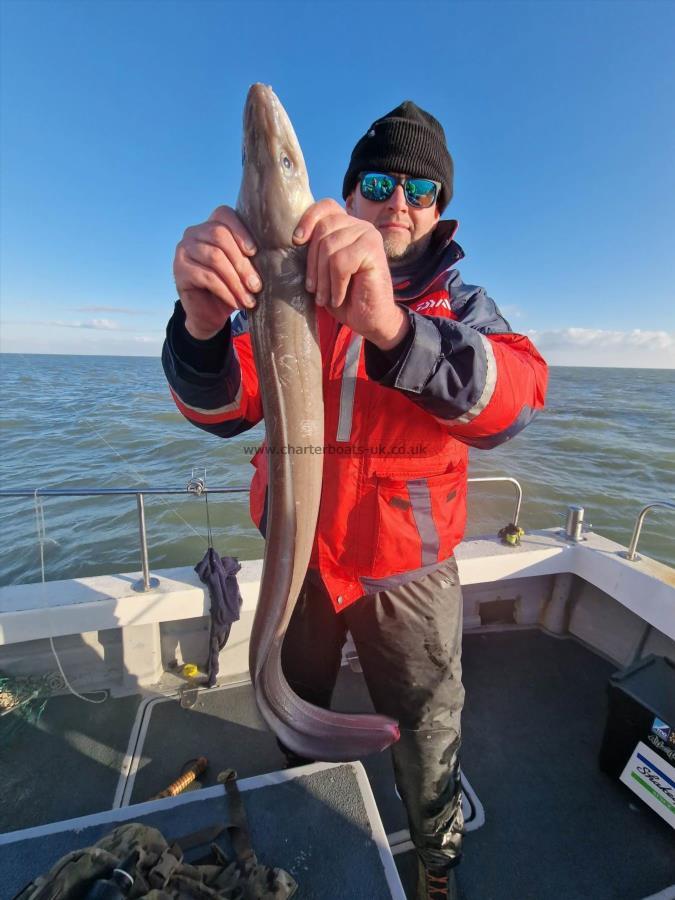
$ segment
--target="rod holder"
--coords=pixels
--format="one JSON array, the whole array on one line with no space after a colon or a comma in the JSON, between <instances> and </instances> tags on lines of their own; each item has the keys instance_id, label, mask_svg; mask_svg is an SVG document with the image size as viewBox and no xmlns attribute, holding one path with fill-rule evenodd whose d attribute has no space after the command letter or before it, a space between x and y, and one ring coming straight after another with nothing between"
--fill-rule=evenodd
<instances>
[{"instance_id":1,"label":"rod holder","mask_svg":"<svg viewBox=\"0 0 675 900\"><path fill-rule=\"evenodd\" d=\"M583 540L583 529L585 508L578 505L568 506L565 528L565 536L568 541L579 542Z\"/></svg>"}]
</instances>

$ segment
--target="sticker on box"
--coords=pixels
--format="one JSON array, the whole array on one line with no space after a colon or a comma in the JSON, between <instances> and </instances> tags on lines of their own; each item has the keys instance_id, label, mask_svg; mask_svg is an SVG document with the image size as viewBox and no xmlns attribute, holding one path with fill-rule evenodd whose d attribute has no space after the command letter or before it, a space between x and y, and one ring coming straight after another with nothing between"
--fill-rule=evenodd
<instances>
[{"instance_id":1,"label":"sticker on box","mask_svg":"<svg viewBox=\"0 0 675 900\"><path fill-rule=\"evenodd\" d=\"M652 746L653 746L673 763L675 763L675 745L672 740L672 737L675 732L671 730L671 738L667 744L653 732L648 735L648 740Z\"/></svg>"},{"instance_id":2,"label":"sticker on box","mask_svg":"<svg viewBox=\"0 0 675 900\"><path fill-rule=\"evenodd\" d=\"M664 741L668 742L671 736L671 729L669 725L658 718L655 718L652 725L651 731Z\"/></svg>"},{"instance_id":3,"label":"sticker on box","mask_svg":"<svg viewBox=\"0 0 675 900\"><path fill-rule=\"evenodd\" d=\"M639 741L619 778L652 809L660 815L671 827L675 828L675 768L656 754L643 742Z\"/></svg>"}]
</instances>

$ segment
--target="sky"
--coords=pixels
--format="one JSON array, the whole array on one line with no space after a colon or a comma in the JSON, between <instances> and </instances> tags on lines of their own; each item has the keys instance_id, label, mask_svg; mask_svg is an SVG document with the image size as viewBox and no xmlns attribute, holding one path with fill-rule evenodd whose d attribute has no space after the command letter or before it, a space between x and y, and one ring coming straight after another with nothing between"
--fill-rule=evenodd
<instances>
[{"instance_id":1,"label":"sky","mask_svg":"<svg viewBox=\"0 0 675 900\"><path fill-rule=\"evenodd\" d=\"M216 206L236 203L241 169L241 117L248 86L256 80L271 84L288 111L304 151L314 196L338 198L351 149L372 121L410 98L442 122L455 165L455 196L444 217L459 219L457 239L467 255L459 267L465 282L485 286L515 330L530 336L551 364L675 368L675 55L675 2L594 0L515 2L227 2L0 0L2 60L0 74L0 351L158 356L176 295L172 274L173 253L186 227L206 220Z\"/></svg>"}]
</instances>

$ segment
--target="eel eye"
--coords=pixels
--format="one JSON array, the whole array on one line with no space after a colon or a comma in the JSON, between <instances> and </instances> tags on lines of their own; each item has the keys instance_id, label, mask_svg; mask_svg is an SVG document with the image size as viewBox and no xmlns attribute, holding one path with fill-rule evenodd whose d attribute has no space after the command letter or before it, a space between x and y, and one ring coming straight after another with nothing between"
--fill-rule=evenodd
<instances>
[{"instance_id":1,"label":"eel eye","mask_svg":"<svg viewBox=\"0 0 675 900\"><path fill-rule=\"evenodd\" d=\"M293 167L293 165L291 161L288 156L284 155L282 155L281 160L282 164L286 170L290 171Z\"/></svg>"}]
</instances>

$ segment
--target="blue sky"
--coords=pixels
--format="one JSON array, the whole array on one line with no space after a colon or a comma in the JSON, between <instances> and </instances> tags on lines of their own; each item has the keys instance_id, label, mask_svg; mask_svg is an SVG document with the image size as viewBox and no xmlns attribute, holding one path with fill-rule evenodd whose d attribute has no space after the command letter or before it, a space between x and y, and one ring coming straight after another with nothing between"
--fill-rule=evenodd
<instances>
[{"instance_id":1,"label":"blue sky","mask_svg":"<svg viewBox=\"0 0 675 900\"><path fill-rule=\"evenodd\" d=\"M271 84L288 110L303 147L315 197L338 197L350 150L371 121L409 97L441 119L455 163L455 197L445 216L461 220L457 238L468 256L459 266L465 281L484 285L517 330L531 335L553 364L675 366L673 214L675 207L675 2L448 2L436 3L152 2L46 2L2 0L2 66L1 349L5 351L156 355L175 296L171 270L174 248L186 226L206 219L215 206L236 201L240 174L241 115L248 85L257 80Z\"/></svg>"}]
</instances>

